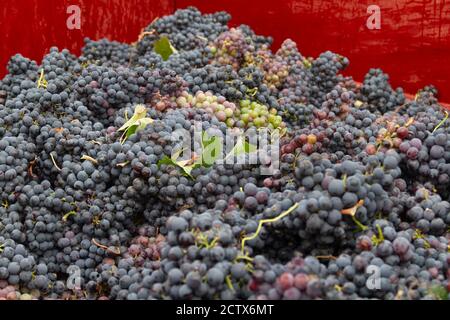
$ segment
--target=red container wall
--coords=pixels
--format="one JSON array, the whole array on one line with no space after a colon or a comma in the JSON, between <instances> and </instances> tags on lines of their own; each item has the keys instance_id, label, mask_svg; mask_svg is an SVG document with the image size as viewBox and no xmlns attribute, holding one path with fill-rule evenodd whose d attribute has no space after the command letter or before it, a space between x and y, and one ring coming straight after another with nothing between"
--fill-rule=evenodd
<instances>
[{"instance_id":1,"label":"red container wall","mask_svg":"<svg viewBox=\"0 0 450 320\"><path fill-rule=\"evenodd\" d=\"M0 76L4 76L6 63L11 55L19 52L39 62L46 51L52 46L65 47L79 55L85 36L97 39L105 37L113 40L134 42L141 29L156 17L171 13L174 9L194 5L206 12L225 10L233 14L232 25L249 24L257 33L274 36L274 50L287 37L296 41L301 52L307 56L315 56L326 50L332 50L348 57L351 63L347 73L360 82L369 68L380 67L390 75L393 86L403 86L407 92L413 93L425 85L433 83L440 89L442 101L450 102L450 65L447 61L450 57L450 1L440 0L420 1L398 0L379 0L375 3L381 8L381 30L370 30L365 26L368 17L367 8L374 1L311 0L139 0L3 0L0 9L0 40L2 47L0 54ZM70 30L65 26L68 15L65 11L69 5L79 5L81 9L81 30Z\"/></svg>"}]
</instances>

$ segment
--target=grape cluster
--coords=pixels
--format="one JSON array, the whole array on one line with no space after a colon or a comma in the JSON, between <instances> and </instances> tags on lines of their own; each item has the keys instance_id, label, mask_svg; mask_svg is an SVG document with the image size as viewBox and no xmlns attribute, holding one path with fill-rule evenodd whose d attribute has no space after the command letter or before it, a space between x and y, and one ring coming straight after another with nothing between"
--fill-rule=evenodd
<instances>
[{"instance_id":1,"label":"grape cluster","mask_svg":"<svg viewBox=\"0 0 450 320\"><path fill-rule=\"evenodd\" d=\"M193 7L189 7L185 9L178 10L172 15L165 16L153 22L143 30L142 37L142 41L139 41L136 46L140 55L152 50L153 42L161 35L166 35L172 42L174 47L178 50L191 50L205 45L205 42L212 41L218 37L223 32L228 30L227 24L231 17L227 12L219 12L211 14L202 14L199 10Z\"/></svg>"},{"instance_id":2,"label":"grape cluster","mask_svg":"<svg viewBox=\"0 0 450 320\"><path fill-rule=\"evenodd\" d=\"M85 44L82 53L83 59L81 59L82 63L86 64L91 63L99 65L103 65L112 67L116 66L125 65L130 62L133 58L135 54L135 48L128 44L122 43L115 41L110 41L106 39L101 39L97 41L94 41L88 38L84 38Z\"/></svg>"},{"instance_id":3,"label":"grape cluster","mask_svg":"<svg viewBox=\"0 0 450 320\"><path fill-rule=\"evenodd\" d=\"M231 65L235 70L240 69L241 65L245 62L246 57L250 54L255 50L254 48L241 30L237 28L231 28L230 30L222 33L214 40L214 43L211 49L215 56L215 62L220 65Z\"/></svg>"},{"instance_id":4,"label":"grape cluster","mask_svg":"<svg viewBox=\"0 0 450 320\"><path fill-rule=\"evenodd\" d=\"M373 112L379 111L380 113L384 113L395 108L396 106L400 106L405 100L402 89L400 88L393 90L389 83L389 76L379 69L371 69L365 77L360 93L359 98L364 102L368 102L368 108Z\"/></svg>"}]
</instances>

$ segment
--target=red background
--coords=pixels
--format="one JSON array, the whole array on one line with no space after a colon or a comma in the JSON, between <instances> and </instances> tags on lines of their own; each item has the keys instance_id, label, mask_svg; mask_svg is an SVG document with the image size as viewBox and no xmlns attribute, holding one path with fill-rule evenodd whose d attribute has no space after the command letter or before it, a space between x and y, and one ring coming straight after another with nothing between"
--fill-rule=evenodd
<instances>
[{"instance_id":1,"label":"red background","mask_svg":"<svg viewBox=\"0 0 450 320\"><path fill-rule=\"evenodd\" d=\"M348 57L351 63L346 73L360 81L370 67L379 67L390 74L393 85L404 87L407 92L414 93L422 86L433 83L439 88L442 101L450 102L450 1L440 0L355 1L335 0L287 0L283 1L269 0L70 0L2 0L0 11L0 41L2 48L0 55L0 77L6 73L5 66L10 56L18 52L39 62L50 46L66 47L78 55L85 36L97 39L104 37L114 40L129 42L135 41L141 29L156 17L171 13L174 9L194 5L206 12L225 10L233 14L232 25L249 24L257 33L274 36L274 50L286 38L291 38L297 42L300 51L307 56L316 56L322 51L331 50ZM377 4L381 9L381 30L370 30L366 27L367 7L371 4ZM67 15L66 8L70 5L79 5L81 9L81 30L68 30L66 26Z\"/></svg>"}]
</instances>

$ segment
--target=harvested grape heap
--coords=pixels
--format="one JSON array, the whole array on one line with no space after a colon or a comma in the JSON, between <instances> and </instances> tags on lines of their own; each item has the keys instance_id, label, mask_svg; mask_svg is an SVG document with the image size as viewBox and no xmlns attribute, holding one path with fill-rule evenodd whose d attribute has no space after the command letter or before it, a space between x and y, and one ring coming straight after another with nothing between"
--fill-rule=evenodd
<instances>
[{"instance_id":1,"label":"harvested grape heap","mask_svg":"<svg viewBox=\"0 0 450 320\"><path fill-rule=\"evenodd\" d=\"M40 64L17 54L7 64L8 72L0 84L0 299L437 299L448 299L450 287L450 129L447 111L438 105L436 88L429 86L419 91L414 100L406 100L401 89L392 89L387 75L377 68L369 71L361 85L340 73L350 64L346 57L327 51L313 59L302 55L293 41L287 39L275 53L270 50L271 38L257 35L246 25L228 28L229 13L202 14L192 6L153 21L132 44L87 39L80 57L53 47ZM172 156L178 142L172 133L179 128L192 132L195 123L202 123L202 129L220 132L238 128L256 132L263 128L282 131L279 168L270 175L262 175L260 164L227 164L178 161Z\"/></svg>"}]
</instances>

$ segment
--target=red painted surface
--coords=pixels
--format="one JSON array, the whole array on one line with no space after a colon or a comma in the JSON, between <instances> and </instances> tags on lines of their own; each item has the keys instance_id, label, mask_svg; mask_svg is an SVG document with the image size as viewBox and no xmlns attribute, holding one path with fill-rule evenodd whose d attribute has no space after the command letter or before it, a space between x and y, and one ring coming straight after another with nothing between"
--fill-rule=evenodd
<instances>
[{"instance_id":1,"label":"red painted surface","mask_svg":"<svg viewBox=\"0 0 450 320\"><path fill-rule=\"evenodd\" d=\"M287 37L296 41L301 52L307 56L317 56L321 51L332 50L348 57L352 63L346 72L360 82L370 67L380 67L390 75L393 85L402 86L411 93L427 84L434 83L441 92L441 100L450 102L450 45L450 1L440 0L379 0L375 3L381 7L381 30L370 30L366 28L367 7L375 1L312 0L90 0L2 0L0 8L0 41L2 48L0 55L0 76L4 75L6 64L10 56L18 52L39 62L50 46L66 47L78 55L85 36L97 39L104 37L115 40L130 42L135 41L141 29L156 17L171 13L176 8L194 5L206 12L225 10L233 14L232 25L249 24L257 33L274 36L274 49ZM81 30L69 30L66 26L67 15L66 8L70 5L80 5L82 12Z\"/></svg>"},{"instance_id":2,"label":"red painted surface","mask_svg":"<svg viewBox=\"0 0 450 320\"><path fill-rule=\"evenodd\" d=\"M232 25L249 24L257 33L274 36L274 48L278 47L284 39L290 38L297 42L300 51L307 56L316 56L325 50L331 50L346 56L350 59L350 65L346 72L360 82L370 67L379 67L389 74L393 85L404 87L405 91L413 93L427 84L433 84L439 88L442 101L450 102L450 1L440 0L357 0L290 0L286 1L272 0L176 0L177 8L193 5L206 12L225 10L232 14ZM365 26L368 17L367 8L370 4L377 4L381 10L381 30L370 30Z\"/></svg>"},{"instance_id":3,"label":"red painted surface","mask_svg":"<svg viewBox=\"0 0 450 320\"><path fill-rule=\"evenodd\" d=\"M0 60L0 76L5 75L7 62L12 55L19 53L40 63L44 54L53 46L60 48L66 48L76 54L80 54L81 48L84 44L83 37L89 37L93 39L108 38L112 40L127 42L132 42L136 40L142 28L148 25L155 17L169 14L174 11L173 0L26 0L0 0L0 41L1 45ZM81 30L69 30L65 24L70 14L65 13L69 5L78 5L81 10Z\"/></svg>"}]
</instances>

